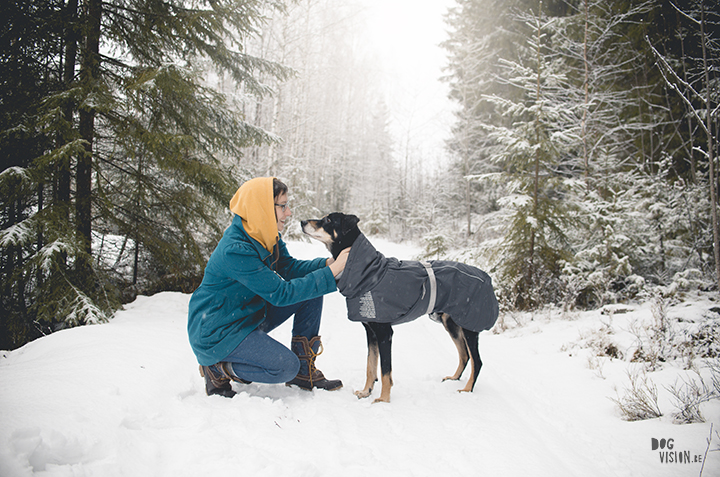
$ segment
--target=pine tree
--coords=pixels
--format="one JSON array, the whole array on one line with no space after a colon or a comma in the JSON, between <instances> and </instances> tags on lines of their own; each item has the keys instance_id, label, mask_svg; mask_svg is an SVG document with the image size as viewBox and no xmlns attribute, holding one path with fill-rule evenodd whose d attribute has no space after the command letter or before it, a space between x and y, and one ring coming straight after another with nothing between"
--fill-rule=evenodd
<instances>
[{"instance_id":1,"label":"pine tree","mask_svg":"<svg viewBox=\"0 0 720 477\"><path fill-rule=\"evenodd\" d=\"M42 129L48 117L38 99L46 96L59 87L60 72L54 61L62 52L62 24L57 14L63 3L54 1L4 2L0 8L3 19L0 60L0 163L0 348L9 349L50 331L58 321L52 314L46 321L35 320L37 303L33 291L36 283L43 281L42 264L37 258L47 243L54 241L54 236L66 235L67 229L62 223L51 229L44 228L43 222L54 214L46 205L52 198L47 193L53 184L47 171L49 167L42 163L34 168L34 161L55 145L56 135L48 133Z\"/></svg>"},{"instance_id":2,"label":"pine tree","mask_svg":"<svg viewBox=\"0 0 720 477\"><path fill-rule=\"evenodd\" d=\"M566 74L571 80L567 83L568 93L578 110L580 143L570 153L577 158L576 177L584 182L583 189L578 189L571 199L577 206L577 222L569 233L573 258L563 265L562 279L566 286L565 303L583 306L598 306L612 299L610 289L623 288L625 279L633 273L634 266L647 265L647 260L639 255L658 251L651 247L644 247L653 237L636 207L645 200L648 190L637 186L648 175L634 158L643 157L646 151L639 150L636 138L654 130L660 121L656 118L648 119L637 113L637 105L651 96L652 88L640 83L635 89L625 86L633 83L637 67L646 63L643 51L639 51L629 32L653 9L650 2L622 5L598 1L583 0L563 18L556 18L554 25L556 51L562 57Z\"/></svg>"},{"instance_id":3,"label":"pine tree","mask_svg":"<svg viewBox=\"0 0 720 477\"><path fill-rule=\"evenodd\" d=\"M40 322L43 333L58 327L105 320L119 301L119 291L128 276L113 273L92 245L114 235L128 239L134 258L134 282L142 280L145 290L172 287L190 288L203 269L204 253L223 228L218 218L238 183L236 168L246 146L273 141L273 136L243 120L227 96L208 86L203 76L206 63L227 74L245 94L263 96L270 90L256 78L260 75L287 77L289 69L246 53L245 43L261 26L266 8L281 8L277 2L224 0L207 2L80 1L34 3L10 6L3 61L29 72L23 77L41 86L34 91L22 84L19 90L30 94L22 101L11 103L2 126L2 138L25 136L22 142L38 145L25 157L3 144L4 161L0 187L19 191L2 197L3 227L0 238L3 267L2 282L9 305L2 323L15 323L8 347L15 347L38 335L26 331ZM3 82L3 98L13 96L15 82ZM234 169L221 165L224 158L233 158Z\"/></svg>"},{"instance_id":4,"label":"pine tree","mask_svg":"<svg viewBox=\"0 0 720 477\"><path fill-rule=\"evenodd\" d=\"M484 124L503 126L509 125L508 121L486 96L492 95L516 99L521 93L510 85L497 81L499 74L499 58L515 57L520 39L508 13L514 3L489 0L461 0L447 12L446 22L450 28L449 39L442 45L448 52L448 74L444 79L450 85L450 98L457 102L459 106L448 147L453 154L454 161L451 168L453 190L451 200L455 206L447 210L454 217L460 214L466 236L473 234L472 215L486 212L488 207L482 208L483 196L491 193L497 186L494 182L481 180L501 171L499 167L487 159L497 150L497 143L490 138Z\"/></svg>"},{"instance_id":5,"label":"pine tree","mask_svg":"<svg viewBox=\"0 0 720 477\"><path fill-rule=\"evenodd\" d=\"M500 166L510 194L507 204L510 211L509 224L504 241L501 268L502 279L511 289L514 304L521 308L535 307L542 303L559 299L562 292L559 279L561 261L569 259L568 232L570 223L568 194L573 193L573 173L578 167L569 151L576 147L579 139L577 102L568 96L568 79L564 74L564 61L552 50L552 18L544 19L541 9L534 16L523 19L528 28L534 30L534 35L527 40L527 49L519 51L523 62L505 60L506 72L503 80L523 92L523 96L519 102L493 95L486 99L513 121L510 126L485 125L490 137L502 146L490 159Z\"/></svg>"}]
</instances>

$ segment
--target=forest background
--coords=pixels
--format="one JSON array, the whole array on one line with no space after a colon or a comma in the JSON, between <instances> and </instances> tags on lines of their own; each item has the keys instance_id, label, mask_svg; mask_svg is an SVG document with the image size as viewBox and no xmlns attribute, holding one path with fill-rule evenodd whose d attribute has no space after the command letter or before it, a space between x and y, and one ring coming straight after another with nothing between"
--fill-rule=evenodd
<instances>
[{"instance_id":1,"label":"forest background","mask_svg":"<svg viewBox=\"0 0 720 477\"><path fill-rule=\"evenodd\" d=\"M717 134L719 126L720 9L717 1L457 0L444 15L447 28L445 82L455 106L453 127L442 158L420 148L412 135L393 132L386 93L361 31L351 20L362 6L351 0L244 1L37 0L3 3L0 45L0 349L11 349L63 327L106 321L122 303L163 290L192 291L201 280L205 262L231 218L226 205L240 182L259 175L275 175L290 184L295 218L315 217L336 210L357 214L366 233L422 243L422 258L453 258L478 265L492 274L504 309L534 309L548 304L588 309L655 293L673 297L689 289L718 290L720 271L717 207ZM299 228L289 228L287 236L300 237Z\"/></svg>"}]
</instances>

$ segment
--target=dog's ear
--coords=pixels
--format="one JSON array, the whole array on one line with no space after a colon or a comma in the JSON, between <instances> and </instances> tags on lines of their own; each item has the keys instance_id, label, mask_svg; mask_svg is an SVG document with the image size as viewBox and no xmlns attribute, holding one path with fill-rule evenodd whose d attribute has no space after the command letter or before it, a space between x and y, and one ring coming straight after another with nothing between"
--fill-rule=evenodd
<instances>
[{"instance_id":1,"label":"dog's ear","mask_svg":"<svg viewBox=\"0 0 720 477\"><path fill-rule=\"evenodd\" d=\"M345 215L343 218L341 230L343 235L347 234L349 232L356 227L359 222L359 218L354 215Z\"/></svg>"}]
</instances>

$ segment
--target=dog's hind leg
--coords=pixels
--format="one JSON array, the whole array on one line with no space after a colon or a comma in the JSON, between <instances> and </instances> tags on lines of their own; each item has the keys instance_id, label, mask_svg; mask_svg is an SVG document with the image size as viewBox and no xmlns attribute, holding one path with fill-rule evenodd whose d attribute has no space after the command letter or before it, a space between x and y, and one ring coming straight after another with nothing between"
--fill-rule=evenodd
<instances>
[{"instance_id":1,"label":"dog's hind leg","mask_svg":"<svg viewBox=\"0 0 720 477\"><path fill-rule=\"evenodd\" d=\"M391 325L387 323L372 323L370 325L374 331L378 341L378 348L380 361L382 388L380 397L375 400L374 403L381 402L390 402L390 392L393 384L392 377L392 361L391 357L392 339L393 331Z\"/></svg>"},{"instance_id":2,"label":"dog's hind leg","mask_svg":"<svg viewBox=\"0 0 720 477\"><path fill-rule=\"evenodd\" d=\"M464 389L460 390L460 392L472 392L482 365L482 362L479 354L478 345L478 332L468 330L463 328L462 331L465 337L467 344L467 348L471 356L471 375Z\"/></svg>"},{"instance_id":3,"label":"dog's hind leg","mask_svg":"<svg viewBox=\"0 0 720 477\"><path fill-rule=\"evenodd\" d=\"M448 314L442 313L441 315L442 323L449 334L458 351L459 364L454 374L446 377L442 380L459 380L467 365L469 358L468 345L462 328L456 324Z\"/></svg>"},{"instance_id":4,"label":"dog's hind leg","mask_svg":"<svg viewBox=\"0 0 720 477\"><path fill-rule=\"evenodd\" d=\"M377 380L378 356L378 339L375 332L367 323L363 323L367 336L368 350L365 388L361 391L356 391L355 394L358 398L367 398L372 392L374 384Z\"/></svg>"}]
</instances>

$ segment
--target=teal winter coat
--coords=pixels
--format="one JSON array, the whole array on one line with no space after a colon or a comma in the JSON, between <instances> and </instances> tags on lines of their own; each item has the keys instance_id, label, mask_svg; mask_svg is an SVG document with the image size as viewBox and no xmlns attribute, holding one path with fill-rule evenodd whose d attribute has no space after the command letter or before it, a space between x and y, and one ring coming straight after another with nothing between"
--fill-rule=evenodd
<instances>
[{"instance_id":1,"label":"teal winter coat","mask_svg":"<svg viewBox=\"0 0 720 477\"><path fill-rule=\"evenodd\" d=\"M208 261L201 284L191 297L188 315L188 331L190 343L200 365L207 366L212 365L224 359L254 330L264 321L267 304L286 306L318 297L336 290L336 282L325 258L310 260L297 260L290 256L281 237L278 243L279 259L274 263L274 256L257 241L246 233L240 216L236 215Z\"/></svg>"}]
</instances>

